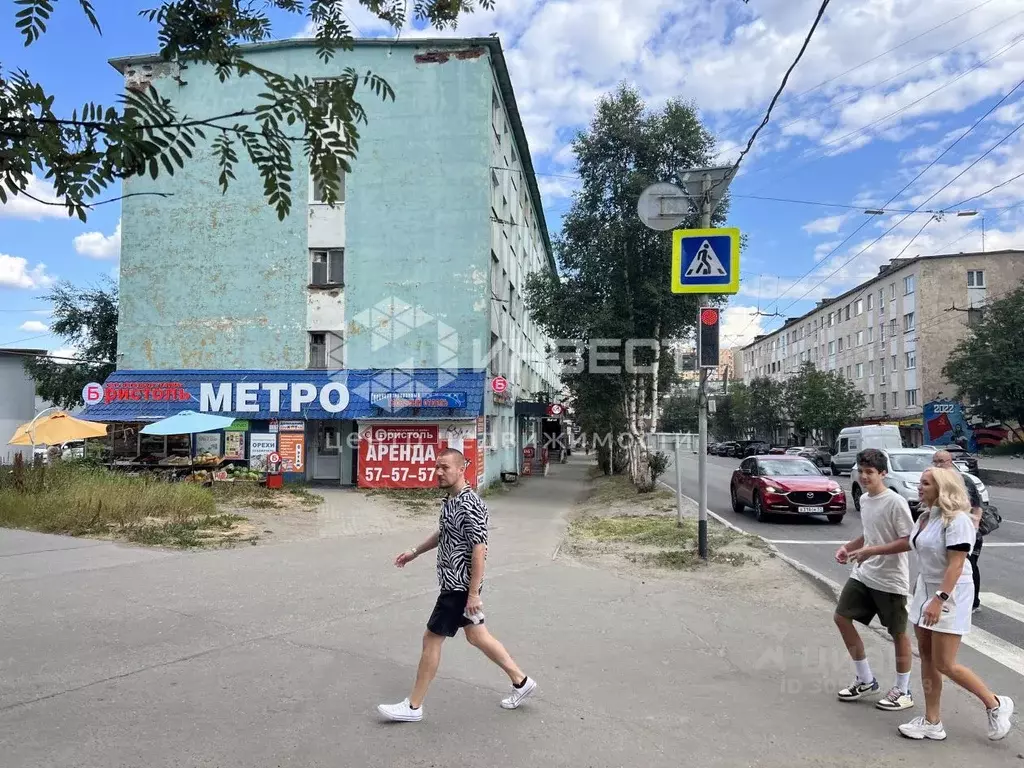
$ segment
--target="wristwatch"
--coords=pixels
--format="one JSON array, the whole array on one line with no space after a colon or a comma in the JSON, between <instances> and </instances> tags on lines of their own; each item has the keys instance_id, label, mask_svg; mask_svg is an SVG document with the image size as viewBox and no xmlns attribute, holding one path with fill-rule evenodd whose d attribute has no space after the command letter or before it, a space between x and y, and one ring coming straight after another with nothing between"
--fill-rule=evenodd
<instances>
[{"instance_id":1,"label":"wristwatch","mask_svg":"<svg viewBox=\"0 0 1024 768\"><path fill-rule=\"evenodd\" d=\"M939 600L944 602L948 600L950 596L949 593L940 590L935 593L935 595Z\"/></svg>"}]
</instances>

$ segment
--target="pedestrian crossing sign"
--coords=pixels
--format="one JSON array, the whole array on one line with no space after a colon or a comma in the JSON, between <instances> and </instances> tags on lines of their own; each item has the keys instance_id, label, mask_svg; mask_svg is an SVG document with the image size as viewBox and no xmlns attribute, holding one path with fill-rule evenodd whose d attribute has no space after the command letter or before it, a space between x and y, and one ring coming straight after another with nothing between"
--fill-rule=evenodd
<instances>
[{"instance_id":1,"label":"pedestrian crossing sign","mask_svg":"<svg viewBox=\"0 0 1024 768\"><path fill-rule=\"evenodd\" d=\"M737 294L739 287L739 253L740 233L738 228L721 228L715 229L673 230L672 270L672 293L712 294Z\"/></svg>"}]
</instances>

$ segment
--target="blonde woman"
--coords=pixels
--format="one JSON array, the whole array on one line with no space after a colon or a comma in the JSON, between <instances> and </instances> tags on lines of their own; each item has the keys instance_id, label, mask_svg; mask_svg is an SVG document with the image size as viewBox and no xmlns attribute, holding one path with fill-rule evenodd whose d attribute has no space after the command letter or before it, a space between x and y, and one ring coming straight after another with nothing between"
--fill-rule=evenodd
<instances>
[{"instance_id":1,"label":"blonde woman","mask_svg":"<svg viewBox=\"0 0 1024 768\"><path fill-rule=\"evenodd\" d=\"M919 489L922 513L910 538L909 547L917 554L918 576L909 612L910 621L914 624L920 653L923 686L926 702L926 714L900 726L899 731L907 738L941 740L947 738L940 716L942 677L947 677L979 698L987 709L990 740L1003 739L1010 730L1014 704L1009 697L995 695L975 673L956 661L962 637L970 631L974 596L974 586L971 565L967 559L976 537L976 531L963 481L954 469L931 468L922 474Z\"/></svg>"}]
</instances>

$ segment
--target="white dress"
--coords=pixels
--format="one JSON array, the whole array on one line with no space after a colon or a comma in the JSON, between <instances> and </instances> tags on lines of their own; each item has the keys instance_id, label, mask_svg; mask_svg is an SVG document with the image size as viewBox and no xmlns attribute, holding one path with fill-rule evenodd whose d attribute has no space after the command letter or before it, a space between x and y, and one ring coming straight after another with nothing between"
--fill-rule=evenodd
<instances>
[{"instance_id":1,"label":"white dress","mask_svg":"<svg viewBox=\"0 0 1024 768\"><path fill-rule=\"evenodd\" d=\"M940 589L948 563L948 547L966 544L972 548L976 538L976 530L972 519L967 512L960 513L946 526L937 507L933 507L927 515L927 521L923 529L916 525L910 537L911 548L917 555L918 575L908 613L911 622L916 626L942 633L964 635L970 631L974 594L973 573L970 561L965 558L962 572L936 624L929 626L922 625L922 617L925 607Z\"/></svg>"}]
</instances>

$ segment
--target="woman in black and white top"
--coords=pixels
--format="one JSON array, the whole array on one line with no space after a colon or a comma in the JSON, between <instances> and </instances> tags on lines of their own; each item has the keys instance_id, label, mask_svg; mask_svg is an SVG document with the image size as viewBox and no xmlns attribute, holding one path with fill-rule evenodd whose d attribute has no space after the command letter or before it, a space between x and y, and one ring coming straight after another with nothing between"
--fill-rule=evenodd
<instances>
[{"instance_id":1,"label":"woman in black and white top","mask_svg":"<svg viewBox=\"0 0 1024 768\"><path fill-rule=\"evenodd\" d=\"M940 715L942 676L947 677L979 698L987 709L990 740L1003 739L1010 729L1014 705L1009 697L995 695L975 673L956 661L962 637L970 631L974 594L974 585L969 555L977 534L963 482L956 470L933 468L922 473L919 494L923 511L910 539L909 546L917 555L918 576L908 615L915 628L921 660L922 680L926 701L926 714L898 727L907 738L941 740L946 738Z\"/></svg>"}]
</instances>

